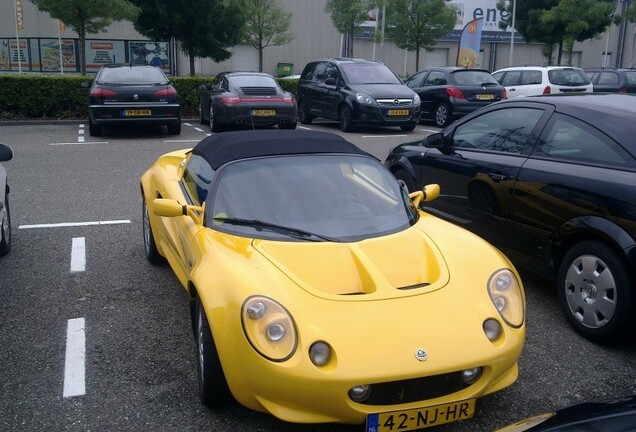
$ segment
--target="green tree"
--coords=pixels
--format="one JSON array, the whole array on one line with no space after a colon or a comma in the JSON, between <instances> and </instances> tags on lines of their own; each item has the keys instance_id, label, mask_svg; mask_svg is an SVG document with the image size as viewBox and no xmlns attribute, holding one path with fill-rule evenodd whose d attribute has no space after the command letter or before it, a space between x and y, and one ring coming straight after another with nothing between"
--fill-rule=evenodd
<instances>
[{"instance_id":1,"label":"green tree","mask_svg":"<svg viewBox=\"0 0 636 432\"><path fill-rule=\"evenodd\" d=\"M124 0L31 0L40 11L47 12L54 18L61 20L78 34L79 42L80 69L82 75L86 75L85 47L86 33L101 33L114 21L128 20L135 21L139 11L130 1Z\"/></svg>"},{"instance_id":2,"label":"green tree","mask_svg":"<svg viewBox=\"0 0 636 432\"><path fill-rule=\"evenodd\" d=\"M368 12L375 7L376 1L372 0L328 0L325 6L325 12L330 15L333 25L341 34L345 35L346 41L346 49L345 56L349 57L353 57L353 37L358 26L368 19Z\"/></svg>"},{"instance_id":3,"label":"green tree","mask_svg":"<svg viewBox=\"0 0 636 432\"><path fill-rule=\"evenodd\" d=\"M245 18L245 32L242 39L244 44L252 46L258 50L259 54L259 71L263 71L263 49L269 46L276 46L288 44L294 39L293 34L289 32L292 14L282 9L278 4L278 0L243 0L243 11Z\"/></svg>"},{"instance_id":4,"label":"green tree","mask_svg":"<svg viewBox=\"0 0 636 432\"><path fill-rule=\"evenodd\" d=\"M228 0L132 0L140 9L140 13L135 25L135 29L149 38L156 40L169 40L173 38L179 42L181 49L189 56L190 75L194 76L195 72L194 61L196 57L210 58L217 62L225 60L231 57L231 52L227 49L239 43L244 21L239 4Z\"/></svg>"},{"instance_id":5,"label":"green tree","mask_svg":"<svg viewBox=\"0 0 636 432\"><path fill-rule=\"evenodd\" d=\"M430 51L435 44L437 39L450 33L454 27L456 20L456 9L444 0L386 0L386 28L387 36L392 39L398 47L410 51L416 51L416 71L419 70L420 49L423 48Z\"/></svg>"}]
</instances>

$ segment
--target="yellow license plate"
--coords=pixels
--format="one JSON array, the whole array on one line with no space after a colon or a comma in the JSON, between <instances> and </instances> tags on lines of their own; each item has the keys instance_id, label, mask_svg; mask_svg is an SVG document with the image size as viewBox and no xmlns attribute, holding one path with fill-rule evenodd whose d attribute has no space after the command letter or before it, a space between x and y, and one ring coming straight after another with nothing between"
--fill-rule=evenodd
<instances>
[{"instance_id":1,"label":"yellow license plate","mask_svg":"<svg viewBox=\"0 0 636 432\"><path fill-rule=\"evenodd\" d=\"M494 99L494 95L492 94L477 94L476 97L476 99L481 100L492 100Z\"/></svg>"},{"instance_id":2,"label":"yellow license plate","mask_svg":"<svg viewBox=\"0 0 636 432\"><path fill-rule=\"evenodd\" d=\"M409 114L409 110L404 110L390 109L392 110L388 110L388 115L391 116L408 116Z\"/></svg>"},{"instance_id":3,"label":"yellow license plate","mask_svg":"<svg viewBox=\"0 0 636 432\"><path fill-rule=\"evenodd\" d=\"M151 110L125 110L124 113L125 116L150 116L151 114Z\"/></svg>"},{"instance_id":4,"label":"yellow license plate","mask_svg":"<svg viewBox=\"0 0 636 432\"><path fill-rule=\"evenodd\" d=\"M474 415L475 407L475 399L471 399L454 403L440 405L424 408L367 415L366 432L392 432L397 431L401 432L430 427L470 418Z\"/></svg>"},{"instance_id":5,"label":"yellow license plate","mask_svg":"<svg viewBox=\"0 0 636 432\"><path fill-rule=\"evenodd\" d=\"M274 110L253 110L252 113L255 116L274 116L276 115L276 111Z\"/></svg>"}]
</instances>

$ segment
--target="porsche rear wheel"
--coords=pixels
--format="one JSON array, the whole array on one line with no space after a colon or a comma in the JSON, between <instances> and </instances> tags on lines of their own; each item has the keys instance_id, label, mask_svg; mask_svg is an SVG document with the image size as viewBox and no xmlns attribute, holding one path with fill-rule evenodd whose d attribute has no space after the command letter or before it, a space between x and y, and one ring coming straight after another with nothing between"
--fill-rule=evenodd
<instances>
[{"instance_id":1,"label":"porsche rear wheel","mask_svg":"<svg viewBox=\"0 0 636 432\"><path fill-rule=\"evenodd\" d=\"M146 259L152 264L160 264L163 260L157 249L153 233L150 225L148 208L144 197L142 197L142 222L143 226L144 246Z\"/></svg>"},{"instance_id":2,"label":"porsche rear wheel","mask_svg":"<svg viewBox=\"0 0 636 432\"><path fill-rule=\"evenodd\" d=\"M0 228L2 236L0 240L0 256L7 254L11 248L11 223L8 194L5 194L4 201L4 206L2 211L0 211Z\"/></svg>"},{"instance_id":3,"label":"porsche rear wheel","mask_svg":"<svg viewBox=\"0 0 636 432\"><path fill-rule=\"evenodd\" d=\"M222 368L211 332L209 324L205 310L198 296L196 302L196 331L197 353L197 366L199 394L203 403L207 406L211 407L231 400L231 395Z\"/></svg>"},{"instance_id":4,"label":"porsche rear wheel","mask_svg":"<svg viewBox=\"0 0 636 432\"><path fill-rule=\"evenodd\" d=\"M215 133L221 132L225 129L224 128L219 122L215 121L214 116L214 111L212 107L212 104L210 104L209 117L209 123L211 131Z\"/></svg>"}]
</instances>

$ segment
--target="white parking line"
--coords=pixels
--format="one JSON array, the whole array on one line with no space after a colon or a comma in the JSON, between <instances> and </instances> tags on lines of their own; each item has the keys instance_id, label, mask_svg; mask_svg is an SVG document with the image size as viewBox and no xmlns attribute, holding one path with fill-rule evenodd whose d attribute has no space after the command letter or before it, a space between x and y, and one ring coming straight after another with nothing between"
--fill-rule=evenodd
<instances>
[{"instance_id":1,"label":"white parking line","mask_svg":"<svg viewBox=\"0 0 636 432\"><path fill-rule=\"evenodd\" d=\"M129 220L112 220L108 221L101 221L79 222L62 223L44 224L20 225L17 229L28 229L47 228L70 227L100 225L130 224L132 222Z\"/></svg>"},{"instance_id":2,"label":"white parking line","mask_svg":"<svg viewBox=\"0 0 636 432\"><path fill-rule=\"evenodd\" d=\"M85 241L85 237L76 237L72 239L71 262L70 269L71 273L80 272L84 272L86 266Z\"/></svg>"},{"instance_id":3,"label":"white parking line","mask_svg":"<svg viewBox=\"0 0 636 432\"><path fill-rule=\"evenodd\" d=\"M197 143L201 140L165 140L162 142L167 143L186 143L195 142Z\"/></svg>"},{"instance_id":4,"label":"white parking line","mask_svg":"<svg viewBox=\"0 0 636 432\"><path fill-rule=\"evenodd\" d=\"M200 128L196 127L194 127L195 130L200 132L204 132L204 130Z\"/></svg>"},{"instance_id":5,"label":"white parking line","mask_svg":"<svg viewBox=\"0 0 636 432\"><path fill-rule=\"evenodd\" d=\"M184 122L183 124L187 126L193 126L189 123Z\"/></svg>"},{"instance_id":6,"label":"white parking line","mask_svg":"<svg viewBox=\"0 0 636 432\"><path fill-rule=\"evenodd\" d=\"M66 143L50 143L47 145L54 146L73 145L83 145L102 144L109 144L109 142L68 142ZM82 139L83 141L83 136Z\"/></svg>"},{"instance_id":7,"label":"white parking line","mask_svg":"<svg viewBox=\"0 0 636 432\"><path fill-rule=\"evenodd\" d=\"M297 128L305 130L312 130L311 128L303 126L297 126Z\"/></svg>"},{"instance_id":8,"label":"white parking line","mask_svg":"<svg viewBox=\"0 0 636 432\"><path fill-rule=\"evenodd\" d=\"M384 135L362 135L362 138L386 138L390 136ZM391 138L396 137L404 137L408 135L390 135Z\"/></svg>"},{"instance_id":9,"label":"white parking line","mask_svg":"<svg viewBox=\"0 0 636 432\"><path fill-rule=\"evenodd\" d=\"M422 131L434 133L441 132L441 130L440 129L436 130L429 129L423 128L419 128L421 129L417 129Z\"/></svg>"},{"instance_id":10,"label":"white parking line","mask_svg":"<svg viewBox=\"0 0 636 432\"><path fill-rule=\"evenodd\" d=\"M64 383L63 398L75 396L80 396L86 394L85 383L85 318L68 319L67 330L65 366Z\"/></svg>"}]
</instances>

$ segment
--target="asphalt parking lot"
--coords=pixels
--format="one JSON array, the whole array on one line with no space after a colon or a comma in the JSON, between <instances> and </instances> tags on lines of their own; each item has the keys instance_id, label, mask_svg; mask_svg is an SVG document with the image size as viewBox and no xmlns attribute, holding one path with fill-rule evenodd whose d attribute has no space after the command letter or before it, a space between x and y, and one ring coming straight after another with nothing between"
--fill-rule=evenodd
<instances>
[{"instance_id":1,"label":"asphalt parking lot","mask_svg":"<svg viewBox=\"0 0 636 432\"><path fill-rule=\"evenodd\" d=\"M200 403L197 394L195 352L185 294L168 266L153 267L144 260L139 176L161 154L179 148L190 147L210 133L208 127L184 121L181 136L171 136L157 128L115 130L98 139L89 136L85 123L0 125L0 142L13 146L15 159L4 164L9 176L14 248L0 263L0 431L79 431L148 430L165 431L362 431L362 426L285 424L268 415L250 411L233 403L210 411ZM612 346L596 346L575 334L562 316L550 283L522 272L527 296L527 341L520 362L520 378L511 388L478 400L474 419L431 429L436 431L487 432L526 416L583 401L636 394L636 343L634 339ZM317 122L309 128L341 134L382 160L394 145L419 139L437 129L425 123L409 134L395 128L363 130L343 135L335 123Z\"/></svg>"}]
</instances>

